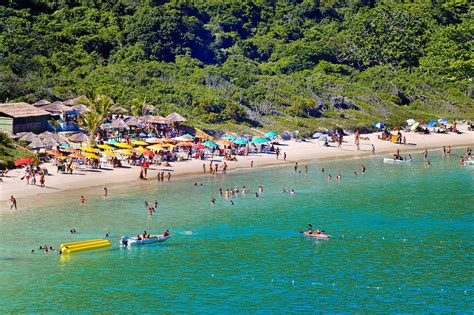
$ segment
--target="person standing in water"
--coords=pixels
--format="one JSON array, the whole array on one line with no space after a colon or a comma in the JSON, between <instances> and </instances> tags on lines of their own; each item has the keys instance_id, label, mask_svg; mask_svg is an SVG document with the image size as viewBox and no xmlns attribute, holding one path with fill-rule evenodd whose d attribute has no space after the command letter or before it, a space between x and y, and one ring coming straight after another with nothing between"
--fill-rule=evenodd
<instances>
[{"instance_id":1,"label":"person standing in water","mask_svg":"<svg viewBox=\"0 0 474 315\"><path fill-rule=\"evenodd\" d=\"M297 172L298 168L298 164L299 163L295 162L294 169L295 172Z\"/></svg>"},{"instance_id":2,"label":"person standing in water","mask_svg":"<svg viewBox=\"0 0 474 315\"><path fill-rule=\"evenodd\" d=\"M305 165L305 172L307 175L308 171L308 165Z\"/></svg>"},{"instance_id":3,"label":"person standing in water","mask_svg":"<svg viewBox=\"0 0 474 315\"><path fill-rule=\"evenodd\" d=\"M371 148L372 146L372 154L375 155L375 147L372 143Z\"/></svg>"},{"instance_id":4,"label":"person standing in water","mask_svg":"<svg viewBox=\"0 0 474 315\"><path fill-rule=\"evenodd\" d=\"M11 211L14 207L16 211L17 209L17 203L16 199L12 194L10 197L10 209Z\"/></svg>"},{"instance_id":5,"label":"person standing in water","mask_svg":"<svg viewBox=\"0 0 474 315\"><path fill-rule=\"evenodd\" d=\"M104 193L103 195L106 199L108 196L108 191L106 187L104 187Z\"/></svg>"},{"instance_id":6,"label":"person standing in water","mask_svg":"<svg viewBox=\"0 0 474 315\"><path fill-rule=\"evenodd\" d=\"M253 159L250 164L250 167L253 168L254 164L254 163Z\"/></svg>"},{"instance_id":7,"label":"person standing in water","mask_svg":"<svg viewBox=\"0 0 474 315\"><path fill-rule=\"evenodd\" d=\"M425 149L424 154L424 159L427 159L428 153L427 149Z\"/></svg>"},{"instance_id":8,"label":"person standing in water","mask_svg":"<svg viewBox=\"0 0 474 315\"><path fill-rule=\"evenodd\" d=\"M361 166L361 172L364 173L365 173L366 169L365 165L363 163Z\"/></svg>"},{"instance_id":9,"label":"person standing in water","mask_svg":"<svg viewBox=\"0 0 474 315\"><path fill-rule=\"evenodd\" d=\"M85 199L83 195L81 195L80 199L80 203L83 204L85 203Z\"/></svg>"}]
</instances>

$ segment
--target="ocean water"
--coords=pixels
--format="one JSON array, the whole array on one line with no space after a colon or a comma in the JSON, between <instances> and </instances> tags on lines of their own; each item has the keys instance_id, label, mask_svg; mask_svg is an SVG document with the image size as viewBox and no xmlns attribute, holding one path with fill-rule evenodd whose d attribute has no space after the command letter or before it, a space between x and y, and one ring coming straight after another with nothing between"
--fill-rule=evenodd
<instances>
[{"instance_id":1,"label":"ocean water","mask_svg":"<svg viewBox=\"0 0 474 315\"><path fill-rule=\"evenodd\" d=\"M151 182L109 187L109 199L101 198L102 188L42 196L43 201L32 207L20 207L18 211L0 211L0 312L179 312L218 313L317 312L452 312L473 313L473 239L474 167L460 167L457 150L451 157L442 157L440 152L429 152L433 168L425 169L422 154L415 154L413 165L383 165L381 157L348 161L327 162L309 165L309 174L294 172L292 167L271 168L214 177L199 177L162 183ZM68 255L29 253L43 243L57 248L60 243L104 237L110 231L111 248ZM164 243L125 248L118 246L121 235L138 235L145 229L150 233L161 232L168 227L176 236ZM217 194L218 189L244 185L255 191L261 183L265 190L257 199L254 193L234 197L234 206ZM299 234L310 223L331 235L330 241L317 240ZM147 215L143 202L156 200L160 203L154 216ZM342 181L327 181L327 173L343 175ZM281 193L283 188L296 190L297 196ZM88 199L83 206L78 203L82 193ZM360 172L361 163L367 166L366 175ZM211 195L218 199L214 206L209 201ZM77 234L69 234L70 228L76 228ZM184 233L193 230L192 236Z\"/></svg>"}]
</instances>

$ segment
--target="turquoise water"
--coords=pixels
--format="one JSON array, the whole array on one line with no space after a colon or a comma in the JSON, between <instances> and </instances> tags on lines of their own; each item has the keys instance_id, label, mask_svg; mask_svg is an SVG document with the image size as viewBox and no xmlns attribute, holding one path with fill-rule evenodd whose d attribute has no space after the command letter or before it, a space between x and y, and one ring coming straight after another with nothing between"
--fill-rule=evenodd
<instances>
[{"instance_id":1,"label":"turquoise water","mask_svg":"<svg viewBox=\"0 0 474 315\"><path fill-rule=\"evenodd\" d=\"M0 312L120 312L192 311L197 312L287 312L314 311L349 312L473 312L472 278L474 167L459 167L457 153L446 159L437 152L429 153L433 168L424 169L421 154L416 154L413 165L384 165L380 157L364 160L329 162L311 165L308 174L295 173L291 167L265 169L213 178L206 177L166 182L109 187L109 199L101 197L102 189L43 196L43 205L12 211L0 211ZM30 253L31 249L46 244L57 247L60 243L102 237L111 231L112 249L68 255ZM166 243L127 248L117 246L120 235L136 235L145 229L149 232L161 232L166 226L176 235ZM262 183L265 190L258 199L252 194L234 197L234 207L218 196L217 189L245 185L254 191ZM328 241L318 241L299 234L309 223L320 227L333 237ZM158 214L148 217L143 205L143 200L159 200ZM329 172L335 177L339 172L344 176L341 182L326 180ZM281 193L282 188L295 188L297 196ZM367 174L360 174L360 163L367 165ZM81 207L78 201L82 193L88 201ZM212 195L218 199L213 207L208 200ZM186 230L194 230L194 235L184 235ZM70 235L70 228L75 228L79 233ZM193 182L202 182L203 186L194 187Z\"/></svg>"}]
</instances>

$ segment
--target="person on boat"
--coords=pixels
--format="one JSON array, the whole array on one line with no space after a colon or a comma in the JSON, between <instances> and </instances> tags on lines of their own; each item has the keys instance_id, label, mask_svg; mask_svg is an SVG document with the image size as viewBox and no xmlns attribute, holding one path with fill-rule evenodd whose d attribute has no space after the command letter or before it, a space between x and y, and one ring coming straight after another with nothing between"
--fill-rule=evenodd
<instances>
[{"instance_id":1,"label":"person on boat","mask_svg":"<svg viewBox=\"0 0 474 315\"><path fill-rule=\"evenodd\" d=\"M147 231L146 230L142 233L141 238L142 240L146 240L148 237Z\"/></svg>"},{"instance_id":2,"label":"person on boat","mask_svg":"<svg viewBox=\"0 0 474 315\"><path fill-rule=\"evenodd\" d=\"M169 230L168 229L163 232L163 237L166 237L170 235Z\"/></svg>"}]
</instances>

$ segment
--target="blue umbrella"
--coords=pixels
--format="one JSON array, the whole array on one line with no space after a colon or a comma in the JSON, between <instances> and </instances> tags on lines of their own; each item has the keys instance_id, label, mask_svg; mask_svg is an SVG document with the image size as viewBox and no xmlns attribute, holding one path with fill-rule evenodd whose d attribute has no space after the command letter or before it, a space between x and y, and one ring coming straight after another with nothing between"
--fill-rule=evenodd
<instances>
[{"instance_id":1,"label":"blue umbrella","mask_svg":"<svg viewBox=\"0 0 474 315\"><path fill-rule=\"evenodd\" d=\"M245 145L247 144L247 140L243 138L238 138L240 139L236 139L232 142L234 142L234 144L241 145Z\"/></svg>"},{"instance_id":2,"label":"blue umbrella","mask_svg":"<svg viewBox=\"0 0 474 315\"><path fill-rule=\"evenodd\" d=\"M139 137L144 138L148 135L147 134L143 132L142 131L139 135Z\"/></svg>"},{"instance_id":3,"label":"blue umbrella","mask_svg":"<svg viewBox=\"0 0 474 315\"><path fill-rule=\"evenodd\" d=\"M204 146L209 147L215 147L219 146L215 143L211 141L207 141L203 143Z\"/></svg>"},{"instance_id":4,"label":"blue umbrella","mask_svg":"<svg viewBox=\"0 0 474 315\"><path fill-rule=\"evenodd\" d=\"M437 123L437 122L436 120L432 120L427 123L427 127L432 128L430 127L434 127Z\"/></svg>"},{"instance_id":5,"label":"blue umbrella","mask_svg":"<svg viewBox=\"0 0 474 315\"><path fill-rule=\"evenodd\" d=\"M253 138L251 142L251 143L255 144L259 144L266 143L269 141L267 138L261 137L255 137L257 138Z\"/></svg>"},{"instance_id":6,"label":"blue umbrella","mask_svg":"<svg viewBox=\"0 0 474 315\"><path fill-rule=\"evenodd\" d=\"M278 134L276 132L272 131L268 132L265 134L266 139L267 138L273 138L277 136Z\"/></svg>"},{"instance_id":7,"label":"blue umbrella","mask_svg":"<svg viewBox=\"0 0 474 315\"><path fill-rule=\"evenodd\" d=\"M182 136L185 137L189 138L194 139L194 136L190 135L192 134L187 133Z\"/></svg>"},{"instance_id":8,"label":"blue umbrella","mask_svg":"<svg viewBox=\"0 0 474 315\"><path fill-rule=\"evenodd\" d=\"M315 132L317 133L313 134L312 138L315 139L317 139L321 137L322 136L324 135L320 132Z\"/></svg>"},{"instance_id":9,"label":"blue umbrella","mask_svg":"<svg viewBox=\"0 0 474 315\"><path fill-rule=\"evenodd\" d=\"M442 118L438 120L439 123L444 124L448 123L449 120L446 118Z\"/></svg>"},{"instance_id":10,"label":"blue umbrella","mask_svg":"<svg viewBox=\"0 0 474 315\"><path fill-rule=\"evenodd\" d=\"M385 125L381 122L375 122L371 124L373 125L371 126L373 126L380 129L384 129L385 127Z\"/></svg>"},{"instance_id":11,"label":"blue umbrella","mask_svg":"<svg viewBox=\"0 0 474 315\"><path fill-rule=\"evenodd\" d=\"M110 139L110 140L107 141L106 144L113 145L119 143L115 140Z\"/></svg>"},{"instance_id":12,"label":"blue umbrella","mask_svg":"<svg viewBox=\"0 0 474 315\"><path fill-rule=\"evenodd\" d=\"M71 145L68 144L60 146L60 149L67 149L71 147L69 146Z\"/></svg>"},{"instance_id":13,"label":"blue umbrella","mask_svg":"<svg viewBox=\"0 0 474 315\"><path fill-rule=\"evenodd\" d=\"M228 140L233 141L237 139L235 136L231 135L226 135L228 136L223 137Z\"/></svg>"}]
</instances>

